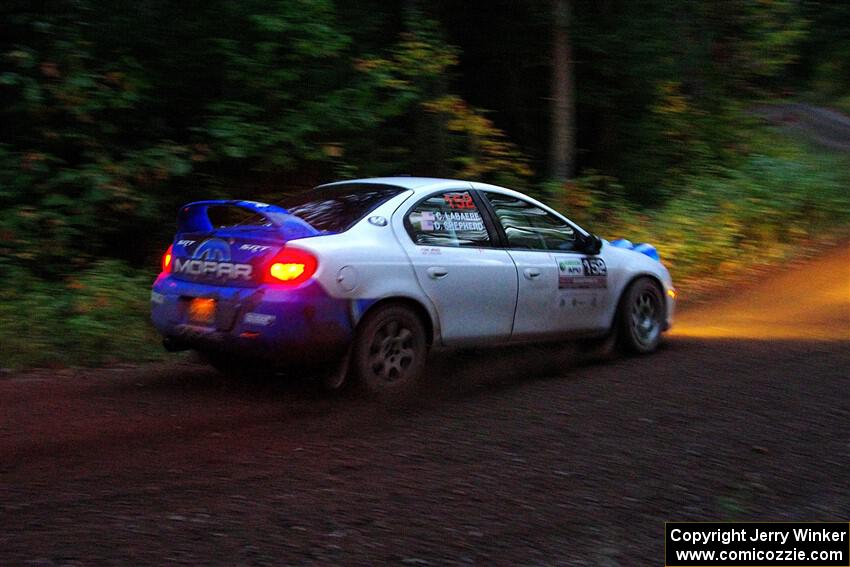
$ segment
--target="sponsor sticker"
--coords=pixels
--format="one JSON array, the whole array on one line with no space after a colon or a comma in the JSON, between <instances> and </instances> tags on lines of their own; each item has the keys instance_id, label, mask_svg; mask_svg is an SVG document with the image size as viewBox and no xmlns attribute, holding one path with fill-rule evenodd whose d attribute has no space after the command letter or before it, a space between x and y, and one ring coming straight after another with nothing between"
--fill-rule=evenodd
<instances>
[{"instance_id":1,"label":"sponsor sticker","mask_svg":"<svg viewBox=\"0 0 850 567\"><path fill-rule=\"evenodd\" d=\"M252 244L243 244L240 246L240 250L248 251L253 252L259 252L267 250L271 247L268 246Z\"/></svg>"},{"instance_id":2,"label":"sponsor sticker","mask_svg":"<svg viewBox=\"0 0 850 567\"><path fill-rule=\"evenodd\" d=\"M469 193L446 193L443 197L446 204L452 209L476 209L475 205L471 196Z\"/></svg>"},{"instance_id":3,"label":"sponsor sticker","mask_svg":"<svg viewBox=\"0 0 850 567\"><path fill-rule=\"evenodd\" d=\"M243 319L246 324L250 324L254 325L265 326L271 325L277 318L273 315L258 313L250 312L245 314L244 319Z\"/></svg>"},{"instance_id":4,"label":"sponsor sticker","mask_svg":"<svg viewBox=\"0 0 850 567\"><path fill-rule=\"evenodd\" d=\"M434 224L435 216L433 212L427 211L421 212L420 221L421 231L431 231L435 230Z\"/></svg>"},{"instance_id":5,"label":"sponsor sticker","mask_svg":"<svg viewBox=\"0 0 850 567\"><path fill-rule=\"evenodd\" d=\"M607 287L607 266L602 258L594 257L556 257L559 271L559 289L598 289Z\"/></svg>"},{"instance_id":6,"label":"sponsor sticker","mask_svg":"<svg viewBox=\"0 0 850 567\"><path fill-rule=\"evenodd\" d=\"M423 211L420 216L420 227L423 232L444 232L481 231L485 230L483 219L477 211L449 211L445 212L439 211Z\"/></svg>"},{"instance_id":7,"label":"sponsor sticker","mask_svg":"<svg viewBox=\"0 0 850 567\"><path fill-rule=\"evenodd\" d=\"M250 280L252 275L252 266L248 264L239 264L227 262L222 262L198 260L186 260L178 258L174 262L174 267L173 271L176 273L197 276L205 276L226 279L239 279Z\"/></svg>"},{"instance_id":8,"label":"sponsor sticker","mask_svg":"<svg viewBox=\"0 0 850 567\"><path fill-rule=\"evenodd\" d=\"M253 272L253 267L249 264L231 262L230 244L219 238L211 238L202 242L195 250L191 259L175 257L173 269L174 273L186 275L213 277L221 279L239 279L250 280Z\"/></svg>"}]
</instances>

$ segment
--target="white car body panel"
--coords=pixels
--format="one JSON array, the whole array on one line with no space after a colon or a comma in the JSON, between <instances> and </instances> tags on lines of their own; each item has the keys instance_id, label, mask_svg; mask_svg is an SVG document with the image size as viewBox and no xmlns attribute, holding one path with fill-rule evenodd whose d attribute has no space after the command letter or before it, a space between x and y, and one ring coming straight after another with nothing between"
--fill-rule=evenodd
<instances>
[{"instance_id":1,"label":"white car body panel","mask_svg":"<svg viewBox=\"0 0 850 567\"><path fill-rule=\"evenodd\" d=\"M292 241L287 246L308 251L319 258L319 268L314 276L331 297L349 300L367 299L373 301L389 298L404 298L416 301L429 313L439 337L439 316L437 310L418 284L415 273L407 255L393 234L389 221L396 209L414 195L410 192L404 192L385 203L344 233ZM357 303L353 302L352 320L356 324L364 315ZM371 223L368 218L384 218L388 222L382 226Z\"/></svg>"},{"instance_id":2,"label":"white car body panel","mask_svg":"<svg viewBox=\"0 0 850 567\"><path fill-rule=\"evenodd\" d=\"M507 250L492 248L461 248L438 246L422 246L413 242L404 226L404 220L410 208L424 198L447 191L468 191L472 186L466 182L446 182L426 186L427 190L420 191L393 216L392 227L398 241L407 255L416 275L419 286L435 307L439 315L442 344L456 346L484 341L505 341L511 337L517 293L517 272L513 261Z\"/></svg>"},{"instance_id":3,"label":"white car body panel","mask_svg":"<svg viewBox=\"0 0 850 567\"><path fill-rule=\"evenodd\" d=\"M659 280L666 294L668 327L672 322L674 302L667 292L672 289L672 281L666 268L660 263L638 252L615 247L604 241L598 257L603 259L608 270L606 287L597 289L558 289L558 260L564 258L580 259L586 255L578 252L557 252L487 248L463 248L416 245L404 227L404 218L411 207L429 195L446 191L489 191L523 199L559 217L587 236L586 231L552 208L522 193L490 184L452 180L414 177L392 177L354 180L329 184L324 187L349 183L373 183L398 186L410 190L391 199L367 216L386 218L388 226L376 226L364 218L344 234L292 241L289 245L312 251L321 258L318 278L329 294L341 298L358 299L408 298L421 304L432 318L437 343L449 346L587 333L602 333L611 328L619 299L629 282L642 275ZM356 271L357 287L346 291L338 281L340 271L347 266ZM434 277L428 270L448 273L442 277Z\"/></svg>"}]
</instances>

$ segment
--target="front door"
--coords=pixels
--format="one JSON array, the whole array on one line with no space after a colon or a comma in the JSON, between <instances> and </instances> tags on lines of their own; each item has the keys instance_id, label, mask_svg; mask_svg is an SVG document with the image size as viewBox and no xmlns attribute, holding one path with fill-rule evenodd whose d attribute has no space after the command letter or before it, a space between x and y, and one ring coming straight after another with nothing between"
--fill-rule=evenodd
<instances>
[{"instance_id":1,"label":"front door","mask_svg":"<svg viewBox=\"0 0 850 567\"><path fill-rule=\"evenodd\" d=\"M399 217L397 231L413 266L420 286L436 307L443 341L446 345L459 345L487 340L500 341L510 337L517 297L517 270L508 251L492 246L492 235L468 188L459 188L438 191L420 200Z\"/></svg>"},{"instance_id":2,"label":"front door","mask_svg":"<svg viewBox=\"0 0 850 567\"><path fill-rule=\"evenodd\" d=\"M484 194L505 234L508 250L517 267L519 284L517 307L512 336L519 339L554 335L599 329L604 304L604 289L607 284L607 275L604 262L596 256L587 256L578 250L577 229L563 219L525 200L511 195L486 191Z\"/></svg>"}]
</instances>

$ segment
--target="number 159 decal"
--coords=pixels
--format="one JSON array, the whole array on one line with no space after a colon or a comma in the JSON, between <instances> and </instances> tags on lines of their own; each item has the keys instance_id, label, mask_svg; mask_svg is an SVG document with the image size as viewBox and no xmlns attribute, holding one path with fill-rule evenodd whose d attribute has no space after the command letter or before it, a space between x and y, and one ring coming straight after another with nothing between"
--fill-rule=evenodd
<instances>
[{"instance_id":1,"label":"number 159 decal","mask_svg":"<svg viewBox=\"0 0 850 567\"><path fill-rule=\"evenodd\" d=\"M605 263L601 258L593 257L586 257L582 259L583 272L585 276L607 276L607 267Z\"/></svg>"}]
</instances>

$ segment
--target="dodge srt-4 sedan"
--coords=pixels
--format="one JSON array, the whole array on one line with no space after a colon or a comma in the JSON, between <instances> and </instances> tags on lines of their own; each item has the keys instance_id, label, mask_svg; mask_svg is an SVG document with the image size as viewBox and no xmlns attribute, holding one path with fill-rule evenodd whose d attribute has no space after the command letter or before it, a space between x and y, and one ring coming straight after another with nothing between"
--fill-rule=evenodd
<instances>
[{"instance_id":1,"label":"dodge srt-4 sedan","mask_svg":"<svg viewBox=\"0 0 850 567\"><path fill-rule=\"evenodd\" d=\"M545 205L516 191L477 182L411 177L393 177L330 183L293 198L280 206L250 201L215 200L190 203L179 210L177 231L151 292L152 320L170 350L196 349L217 367L237 373L248 368L284 369L305 363L334 363L325 385L337 388L350 379L368 392L383 394L406 390L421 378L429 347L456 347L566 339L615 337L621 348L634 353L652 352L671 323L675 296L670 275L651 245L603 241Z\"/></svg>"}]
</instances>

